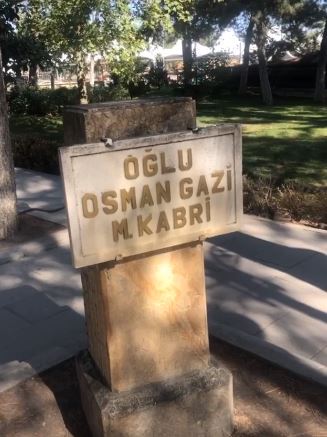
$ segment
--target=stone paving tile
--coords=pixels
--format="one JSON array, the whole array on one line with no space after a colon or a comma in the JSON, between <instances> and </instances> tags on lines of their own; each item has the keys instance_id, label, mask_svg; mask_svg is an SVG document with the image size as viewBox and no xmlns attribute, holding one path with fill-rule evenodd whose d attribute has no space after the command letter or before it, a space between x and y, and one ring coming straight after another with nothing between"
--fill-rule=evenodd
<instances>
[{"instance_id":1,"label":"stone paving tile","mask_svg":"<svg viewBox=\"0 0 327 437\"><path fill-rule=\"evenodd\" d=\"M2 364L17 360L28 362L33 357L45 350L49 348L60 347L67 347L73 345L76 338L80 338L81 334L85 334L84 318L69 309L67 309L47 319L32 325L29 328L19 332L15 337L15 342L10 342L5 349L1 349L0 360L0 364Z\"/></svg>"},{"instance_id":2,"label":"stone paving tile","mask_svg":"<svg viewBox=\"0 0 327 437\"><path fill-rule=\"evenodd\" d=\"M77 338L77 341L74 341L74 344L69 347L60 347L56 346L51 348L44 349L33 356L29 358L28 362L16 360L0 365L0 392L8 389L36 374L54 366L62 362L73 356L81 350L86 348L86 340L82 341Z\"/></svg>"},{"instance_id":3,"label":"stone paving tile","mask_svg":"<svg viewBox=\"0 0 327 437\"><path fill-rule=\"evenodd\" d=\"M261 331L257 336L290 352L296 353L308 358L312 357L325 346L327 346L327 325L326 320L320 318L324 315L323 310L320 315L315 316L304 314L302 311L290 311L276 323L270 325Z\"/></svg>"},{"instance_id":4,"label":"stone paving tile","mask_svg":"<svg viewBox=\"0 0 327 437\"><path fill-rule=\"evenodd\" d=\"M254 261L244 258L239 255L208 243L205 244L205 265L208 272L208 276L213 276L219 285L224 285L232 295L234 290L244 292L258 299L273 303L278 302L284 305L286 309L299 309L304 311L312 309L320 309L325 307L327 312L327 293L315 285L318 280L310 282L310 275L306 276L306 270L302 267L302 279L297 277L297 273L290 271L284 272L262 264L258 261ZM322 282L327 274L327 269L317 272Z\"/></svg>"},{"instance_id":5,"label":"stone paving tile","mask_svg":"<svg viewBox=\"0 0 327 437\"><path fill-rule=\"evenodd\" d=\"M223 323L248 334L255 335L267 326L285 315L285 308L277 301L259 300L256 296L252 296L242 290L242 274L239 281L237 272L233 276L233 283L228 283L224 282L217 272L212 272L207 270L206 281L208 316L208 321ZM238 291L235 286L236 282L241 285Z\"/></svg>"},{"instance_id":6,"label":"stone paving tile","mask_svg":"<svg viewBox=\"0 0 327 437\"><path fill-rule=\"evenodd\" d=\"M288 273L284 275L276 276L273 281L285 292L280 296L278 296L279 300L286 306L292 309L296 309L308 314L317 314L317 313L327 321L327 293L320 288L305 281L296 278Z\"/></svg>"},{"instance_id":7,"label":"stone paving tile","mask_svg":"<svg viewBox=\"0 0 327 437\"><path fill-rule=\"evenodd\" d=\"M4 348L9 344L11 344L16 348L16 341L18 337L31 328L31 324L16 315L12 313L6 308L1 308L0 311L0 363Z\"/></svg>"},{"instance_id":8,"label":"stone paving tile","mask_svg":"<svg viewBox=\"0 0 327 437\"><path fill-rule=\"evenodd\" d=\"M312 380L322 385L327 387L327 366L319 363L310 358L306 358L302 355L281 347L276 344L272 344L261 338L246 334L229 326L215 322L208 325L211 335L221 339L226 342L230 343L240 348L248 351L295 373L307 379Z\"/></svg>"},{"instance_id":9,"label":"stone paving tile","mask_svg":"<svg viewBox=\"0 0 327 437\"><path fill-rule=\"evenodd\" d=\"M39 208L49 210L51 210L64 207L64 197L62 183L60 176L52 175L28 170L20 168L16 168L16 179L18 203L18 210L21 211L31 208ZM65 209L60 209L62 210L49 213L42 211L31 211L30 214L36 217L56 223L67 226L67 221Z\"/></svg>"},{"instance_id":10,"label":"stone paving tile","mask_svg":"<svg viewBox=\"0 0 327 437\"><path fill-rule=\"evenodd\" d=\"M263 262L268 265L280 267L284 269L288 269L310 258L317 254L317 252L311 249L303 248L294 248L290 247L253 236L238 232L233 239L227 239L224 241L220 241L219 237L211 238L209 241L231 252L238 254L243 257L252 260Z\"/></svg>"},{"instance_id":11,"label":"stone paving tile","mask_svg":"<svg viewBox=\"0 0 327 437\"><path fill-rule=\"evenodd\" d=\"M226 281L233 282L234 278L233 274L238 272L244 274L244 282L241 289L248 289L249 287L248 281L260 281L271 282L274 277L278 275L278 270L277 270L271 266L264 265L257 260L253 260L243 257L239 254L218 245L212 244L210 241L205 243L204 247L205 267L213 271L219 272L219 277L223 277ZM286 273L282 272L282 276Z\"/></svg>"},{"instance_id":12,"label":"stone paving tile","mask_svg":"<svg viewBox=\"0 0 327 437\"><path fill-rule=\"evenodd\" d=\"M18 209L20 210L28 208L39 208L54 209L64 205L64 199L62 183L60 176L53 175L24 169L20 168L16 168L15 170L18 204Z\"/></svg>"},{"instance_id":13,"label":"stone paving tile","mask_svg":"<svg viewBox=\"0 0 327 437\"><path fill-rule=\"evenodd\" d=\"M309 227L292 223L284 223L267 219L252 215L245 214L242 226L242 233L254 236L258 238L292 248L297 248L308 249L325 254L327 253L327 232Z\"/></svg>"},{"instance_id":14,"label":"stone paving tile","mask_svg":"<svg viewBox=\"0 0 327 437\"><path fill-rule=\"evenodd\" d=\"M320 288L327 293L327 254L318 254L303 262L299 263L288 271L289 274L302 279L308 283L312 284ZM327 306L326 309L327 312Z\"/></svg>"},{"instance_id":15,"label":"stone paving tile","mask_svg":"<svg viewBox=\"0 0 327 437\"><path fill-rule=\"evenodd\" d=\"M68 308L64 306L59 306L45 295L45 294L38 292L24 299L19 300L6 307L10 312L30 323L36 323L48 318L60 312Z\"/></svg>"},{"instance_id":16,"label":"stone paving tile","mask_svg":"<svg viewBox=\"0 0 327 437\"><path fill-rule=\"evenodd\" d=\"M327 346L321 350L316 354L312 357L311 357L314 361L319 363L322 364L327 367Z\"/></svg>"},{"instance_id":17,"label":"stone paving tile","mask_svg":"<svg viewBox=\"0 0 327 437\"><path fill-rule=\"evenodd\" d=\"M37 293L39 292L34 288L29 285L21 285L17 287L16 287L14 293L11 288L5 289L0 290L0 308L2 307L11 305L20 300L31 297Z\"/></svg>"}]
</instances>

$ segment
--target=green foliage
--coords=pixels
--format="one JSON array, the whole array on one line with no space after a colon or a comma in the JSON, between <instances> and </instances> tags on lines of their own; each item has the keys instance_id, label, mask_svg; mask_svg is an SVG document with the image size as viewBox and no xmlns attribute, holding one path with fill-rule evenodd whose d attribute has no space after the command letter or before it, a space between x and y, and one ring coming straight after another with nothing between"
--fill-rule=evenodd
<instances>
[{"instance_id":1,"label":"green foliage","mask_svg":"<svg viewBox=\"0 0 327 437\"><path fill-rule=\"evenodd\" d=\"M110 65L111 74L120 74L124 79L133 73L134 63L136 54L143 46L143 40L141 36L139 24L135 13L136 9L132 7L129 0L117 0L113 1L103 0L48 0L29 0L27 14L33 34L41 36L48 49L56 59L60 59L62 54L66 57L65 62L75 66L80 97L85 98L85 77L87 70L86 56L90 54L101 53L106 57Z\"/></svg>"},{"instance_id":2,"label":"green foliage","mask_svg":"<svg viewBox=\"0 0 327 437\"><path fill-rule=\"evenodd\" d=\"M229 59L229 55L225 52L221 52L213 55L208 55L204 57L198 59L194 64L194 73L196 80L197 84L218 84L225 75L225 71L224 67L228 64Z\"/></svg>"},{"instance_id":3,"label":"green foliage","mask_svg":"<svg viewBox=\"0 0 327 437\"><path fill-rule=\"evenodd\" d=\"M61 116L30 116L16 115L12 114L10 118L10 127L15 165L25 168L52 173L59 174L58 155L58 147L63 146L63 129Z\"/></svg>"},{"instance_id":4,"label":"green foliage","mask_svg":"<svg viewBox=\"0 0 327 437\"><path fill-rule=\"evenodd\" d=\"M11 115L41 116L52 115L61 115L64 106L78 104L79 102L79 94L77 88L73 88L69 89L64 87L53 90L47 89L39 89L32 87L21 88L14 88L8 95L9 108ZM144 81L133 84L130 84L130 88L120 83L108 85L97 85L89 90L89 102L94 103L129 99L138 95L142 95L146 92L147 88Z\"/></svg>"},{"instance_id":5,"label":"green foliage","mask_svg":"<svg viewBox=\"0 0 327 437\"><path fill-rule=\"evenodd\" d=\"M148 81L150 86L152 86L160 89L163 86L168 85L168 73L164 66L164 62L162 57L158 55L155 62L151 62L151 64L149 72L147 76Z\"/></svg>"},{"instance_id":6,"label":"green foliage","mask_svg":"<svg viewBox=\"0 0 327 437\"><path fill-rule=\"evenodd\" d=\"M59 174L58 153L58 143L36 136L34 137L30 137L12 138L12 146L15 166L48 173Z\"/></svg>"},{"instance_id":7,"label":"green foliage","mask_svg":"<svg viewBox=\"0 0 327 437\"><path fill-rule=\"evenodd\" d=\"M20 9L22 5L22 0L0 0L0 43L2 43L9 33L13 32L18 19L19 8Z\"/></svg>"},{"instance_id":8,"label":"green foliage","mask_svg":"<svg viewBox=\"0 0 327 437\"><path fill-rule=\"evenodd\" d=\"M76 88L71 89L61 88L55 90L43 89L39 89L31 87L27 87L22 89L15 88L10 92L8 97L10 114L31 115L41 116L50 115L56 115L61 113L64 106L78 103L78 93Z\"/></svg>"},{"instance_id":9,"label":"green foliage","mask_svg":"<svg viewBox=\"0 0 327 437\"><path fill-rule=\"evenodd\" d=\"M122 100L129 99L130 97L129 90L121 84L115 85L108 85L110 86L102 85L98 85L94 87L90 92L90 98L89 96L90 103L97 103L109 101Z\"/></svg>"}]
</instances>

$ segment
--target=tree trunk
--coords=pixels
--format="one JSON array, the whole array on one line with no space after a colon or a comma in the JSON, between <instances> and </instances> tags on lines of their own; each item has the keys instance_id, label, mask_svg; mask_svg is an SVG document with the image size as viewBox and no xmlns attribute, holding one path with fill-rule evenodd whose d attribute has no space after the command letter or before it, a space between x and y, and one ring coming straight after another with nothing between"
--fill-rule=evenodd
<instances>
[{"instance_id":1,"label":"tree trunk","mask_svg":"<svg viewBox=\"0 0 327 437\"><path fill-rule=\"evenodd\" d=\"M244 48L243 61L241 69L241 73L239 89L239 94L241 95L245 94L247 89L248 75L249 63L250 51L250 47L253 36L254 20L252 15L251 14L245 37L245 43Z\"/></svg>"},{"instance_id":2,"label":"tree trunk","mask_svg":"<svg viewBox=\"0 0 327 437\"><path fill-rule=\"evenodd\" d=\"M11 238L15 233L17 226L16 195L16 191L14 169L13 159L11 147L6 98L6 93L3 76L1 49L0 47L0 239L4 239Z\"/></svg>"},{"instance_id":3,"label":"tree trunk","mask_svg":"<svg viewBox=\"0 0 327 437\"><path fill-rule=\"evenodd\" d=\"M80 104L87 104L88 102L87 90L86 85L86 72L85 59L83 55L80 55L77 64L77 84Z\"/></svg>"},{"instance_id":4,"label":"tree trunk","mask_svg":"<svg viewBox=\"0 0 327 437\"><path fill-rule=\"evenodd\" d=\"M316 75L316 80L314 100L318 102L324 103L325 101L326 88L325 87L326 76L327 56L327 19L326 19L323 36L321 43L318 61Z\"/></svg>"},{"instance_id":5,"label":"tree trunk","mask_svg":"<svg viewBox=\"0 0 327 437\"><path fill-rule=\"evenodd\" d=\"M93 89L95 82L95 65L94 56L92 53L90 56L90 85Z\"/></svg>"},{"instance_id":6,"label":"tree trunk","mask_svg":"<svg viewBox=\"0 0 327 437\"><path fill-rule=\"evenodd\" d=\"M31 64L29 67L29 85L34 86L32 87L37 87L38 83L37 65L35 64Z\"/></svg>"},{"instance_id":7,"label":"tree trunk","mask_svg":"<svg viewBox=\"0 0 327 437\"><path fill-rule=\"evenodd\" d=\"M267 64L265 49L265 45L267 38L266 31L266 27L264 23L264 15L260 10L256 17L256 43L258 51L259 69L260 83L262 99L264 104L268 105L272 105L273 103L272 93L268 75Z\"/></svg>"},{"instance_id":8,"label":"tree trunk","mask_svg":"<svg viewBox=\"0 0 327 437\"><path fill-rule=\"evenodd\" d=\"M184 80L184 85L186 88L192 85L192 67L193 63L192 48L192 40L188 29L186 29L183 38L182 42L183 58Z\"/></svg>"},{"instance_id":9,"label":"tree trunk","mask_svg":"<svg viewBox=\"0 0 327 437\"><path fill-rule=\"evenodd\" d=\"M50 74L50 82L51 90L54 90L55 88L55 70L52 70Z\"/></svg>"}]
</instances>

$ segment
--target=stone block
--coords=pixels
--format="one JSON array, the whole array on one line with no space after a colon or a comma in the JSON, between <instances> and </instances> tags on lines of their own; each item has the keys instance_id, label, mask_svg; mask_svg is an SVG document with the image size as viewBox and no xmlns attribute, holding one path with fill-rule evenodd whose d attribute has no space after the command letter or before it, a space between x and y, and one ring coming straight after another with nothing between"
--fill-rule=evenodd
<instances>
[{"instance_id":1,"label":"stone block","mask_svg":"<svg viewBox=\"0 0 327 437\"><path fill-rule=\"evenodd\" d=\"M123 391L167 378L180 376L187 372L208 367L209 353L202 242L153 253L118 263L106 263L82 269L82 278L84 293L86 322L89 340L89 350L99 369L112 391Z\"/></svg>"},{"instance_id":2,"label":"stone block","mask_svg":"<svg viewBox=\"0 0 327 437\"><path fill-rule=\"evenodd\" d=\"M83 406L93 437L186 437L225 437L232 434L233 424L232 377L229 371L213 366L173 379L164 380L159 383L153 383L134 390L120 393L113 393L101 381L101 376L97 371L88 352L83 352L76 358L76 364Z\"/></svg>"},{"instance_id":3,"label":"stone block","mask_svg":"<svg viewBox=\"0 0 327 437\"><path fill-rule=\"evenodd\" d=\"M101 103L97 104L67 106L64 112L64 140L66 147L75 144L98 143L101 137L108 137L114 140L118 140L134 137L160 134L170 132L184 131L196 127L196 115L195 102L190 98L183 98L162 98Z\"/></svg>"}]
</instances>

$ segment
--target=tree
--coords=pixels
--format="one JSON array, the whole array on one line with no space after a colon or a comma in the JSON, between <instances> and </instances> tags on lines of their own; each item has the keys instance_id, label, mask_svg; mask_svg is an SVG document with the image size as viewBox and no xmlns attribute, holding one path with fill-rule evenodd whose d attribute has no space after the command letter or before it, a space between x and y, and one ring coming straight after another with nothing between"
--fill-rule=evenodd
<instances>
[{"instance_id":1,"label":"tree","mask_svg":"<svg viewBox=\"0 0 327 437\"><path fill-rule=\"evenodd\" d=\"M267 67L267 58L266 51L269 40L269 33L274 26L279 25L286 20L290 21L302 11L302 13L307 2L312 0L246 0L239 2L239 6L249 17L248 26L245 39L245 44L243 60L243 65L240 84L240 92L242 93L246 90L247 75L249 60L249 48L252 37L257 47L257 51L261 93L263 102L270 106L273 102L272 93L270 85Z\"/></svg>"},{"instance_id":2,"label":"tree","mask_svg":"<svg viewBox=\"0 0 327 437\"><path fill-rule=\"evenodd\" d=\"M192 31L194 31L197 18L195 6L196 0L185 0L182 2L179 0L141 0L137 2L139 14L142 20L142 30L146 39L160 42L163 38L163 32L173 33L178 37L182 37L183 56L184 76L184 83L186 86L191 83L192 77L192 63L193 59L192 52Z\"/></svg>"},{"instance_id":3,"label":"tree","mask_svg":"<svg viewBox=\"0 0 327 437\"><path fill-rule=\"evenodd\" d=\"M155 62L151 62L151 64L149 72L147 76L148 81L151 86L154 86L160 89L163 86L168 85L168 73L166 69L165 68L163 59L159 54L156 58Z\"/></svg>"},{"instance_id":4,"label":"tree","mask_svg":"<svg viewBox=\"0 0 327 437\"><path fill-rule=\"evenodd\" d=\"M317 66L315 92L314 97L315 101L319 102L324 103L326 99L325 95L326 93L325 87L326 79L327 53L327 15L326 18L325 25L320 48Z\"/></svg>"},{"instance_id":5,"label":"tree","mask_svg":"<svg viewBox=\"0 0 327 437\"><path fill-rule=\"evenodd\" d=\"M314 99L318 102L325 102L325 96L326 73L327 59L327 0L321 0L294 0L292 13L285 17L283 25L283 33L285 36L285 43L293 45L293 50L300 54L317 51L318 53ZM321 43L318 51L318 45L319 37L321 37Z\"/></svg>"},{"instance_id":6,"label":"tree","mask_svg":"<svg viewBox=\"0 0 327 437\"><path fill-rule=\"evenodd\" d=\"M254 17L252 13L250 13L248 23L244 40L244 46L243 59L241 71L239 90L239 94L241 95L246 93L248 79L248 75L250 55L250 46L253 39L254 21Z\"/></svg>"},{"instance_id":7,"label":"tree","mask_svg":"<svg viewBox=\"0 0 327 437\"><path fill-rule=\"evenodd\" d=\"M266 10L263 8L258 10L254 16L255 35L254 37L258 52L259 72L261 93L262 97L263 103L267 105L273 105L273 100L272 93L269 79L267 67L267 61L265 49L267 42L267 37L269 21Z\"/></svg>"},{"instance_id":8,"label":"tree","mask_svg":"<svg viewBox=\"0 0 327 437\"><path fill-rule=\"evenodd\" d=\"M18 2L13 1L9 2L0 1L0 6L0 200L0 239L6 239L12 237L16 231L17 225L16 194L15 180L13 159L11 147L6 98L6 91L3 74L1 47L6 39L9 33L13 31L13 23L17 20L18 6Z\"/></svg>"},{"instance_id":9,"label":"tree","mask_svg":"<svg viewBox=\"0 0 327 437\"><path fill-rule=\"evenodd\" d=\"M226 0L218 0L214 1L208 0L184 0L183 2L179 0L156 0L148 1L144 0L138 2L140 10L144 10L141 14L143 22L143 26L146 32L147 36L157 41L161 39L163 30L169 32L173 29L174 34L182 39L184 74L184 85L187 87L192 84L193 72L193 61L192 42L197 41L209 34L214 32L217 36L221 26L230 21L230 12L231 8L226 7L234 2Z\"/></svg>"},{"instance_id":10,"label":"tree","mask_svg":"<svg viewBox=\"0 0 327 437\"><path fill-rule=\"evenodd\" d=\"M115 62L119 57L125 66L130 59L135 59L134 54L138 40L138 24L134 13L135 9L129 0L30 0L27 4L27 13L29 17L30 28L38 38L44 41L52 58L64 60L66 64L74 65L77 77L77 84L81 103L87 103L86 76L88 69L87 58L97 53L104 55L113 65L115 70Z\"/></svg>"}]
</instances>

